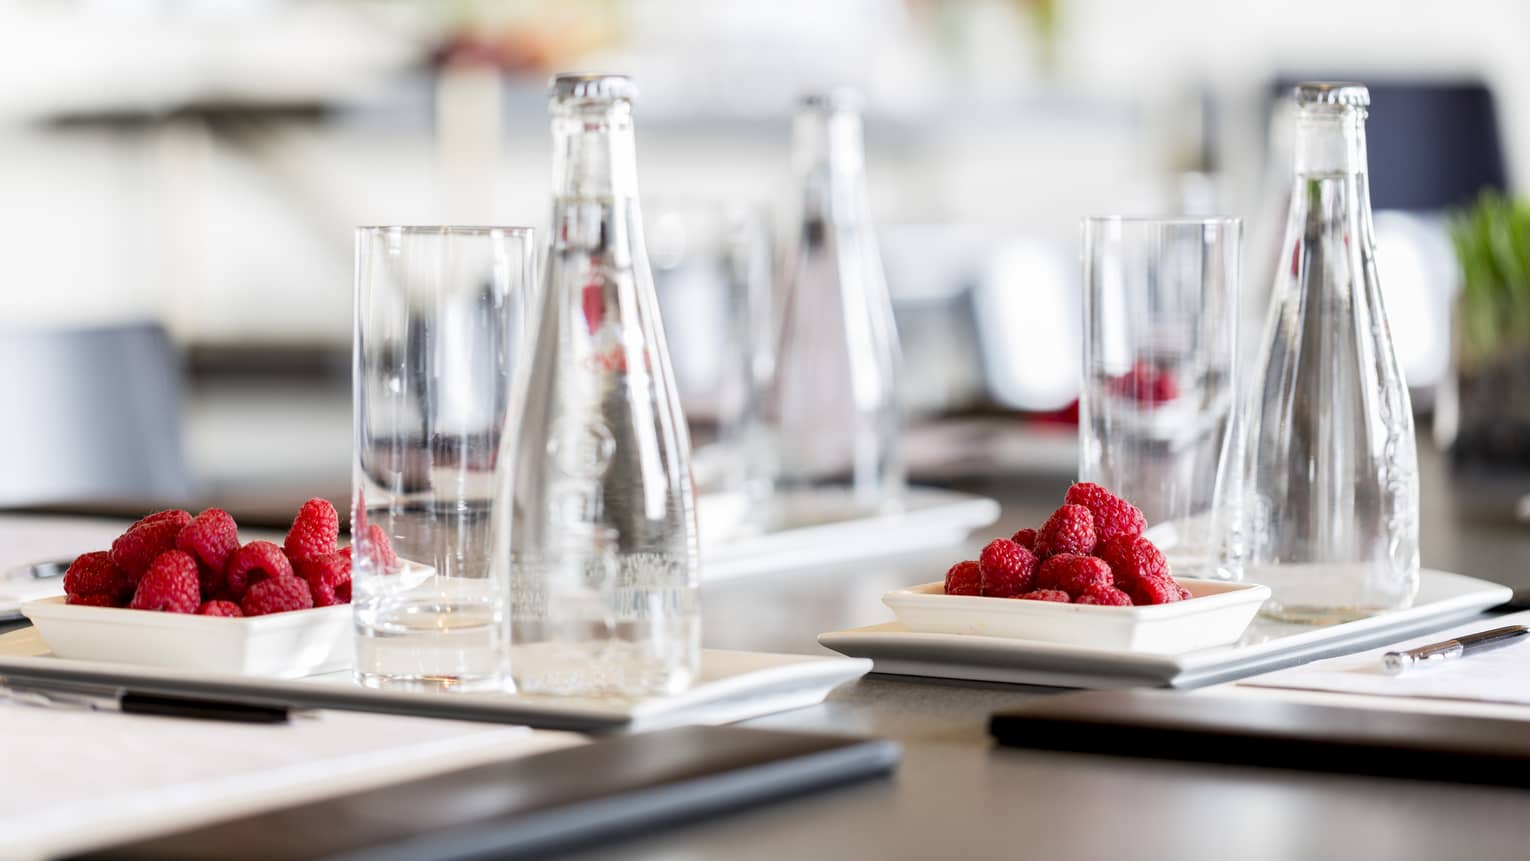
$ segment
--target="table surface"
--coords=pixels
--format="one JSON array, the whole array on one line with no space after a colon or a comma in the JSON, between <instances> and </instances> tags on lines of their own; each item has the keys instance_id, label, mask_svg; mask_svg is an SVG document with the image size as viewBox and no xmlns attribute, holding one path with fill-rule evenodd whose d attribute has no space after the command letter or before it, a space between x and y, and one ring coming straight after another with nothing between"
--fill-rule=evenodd
<instances>
[{"instance_id":1,"label":"table surface","mask_svg":"<svg viewBox=\"0 0 1530 861\"><path fill-rule=\"evenodd\" d=\"M1010 857L1097 858L1524 858L1530 854L1530 791L1000 748L985 732L989 714L1054 692L1045 688L872 676L837 689L819 706L757 719L748 725L888 737L902 744L905 756L896 776L607 843L565 856L576 859L821 858L913 859ZM1039 524L1060 501L1068 482L1064 478L1008 477L952 483L956 488L995 497L1004 505L1002 521L962 547L815 569L786 571L708 584L703 595L706 646L821 655L817 634L889 620L880 598L888 589L938 579L955 558L971 558L990 537ZM1525 588L1530 587L1530 526L1514 520L1514 501L1530 487L1530 478L1452 475L1438 451L1421 451L1423 564Z\"/></svg>"},{"instance_id":2,"label":"table surface","mask_svg":"<svg viewBox=\"0 0 1530 861\"><path fill-rule=\"evenodd\" d=\"M903 744L905 758L896 776L593 848L570 856L578 859L819 858L823 857L902 859L1006 857L1069 858L1523 858L1530 855L1530 791L998 748L985 735L988 714L1050 693L1048 689L872 676L838 689L820 706L750 721L750 725L885 736ZM706 640L711 647L818 653L817 633L888 620L879 596L892 587L938 579L960 550L709 584L704 596ZM1530 527L1513 520L1513 505L1527 483L1513 478L1454 477L1437 451L1421 453L1423 565L1491 579L1522 589L1530 585ZM1018 478L960 485L1001 500L1005 512L993 535L1039 523L1062 498L1066 480ZM972 557L986 536L974 536L965 554Z\"/></svg>"}]
</instances>

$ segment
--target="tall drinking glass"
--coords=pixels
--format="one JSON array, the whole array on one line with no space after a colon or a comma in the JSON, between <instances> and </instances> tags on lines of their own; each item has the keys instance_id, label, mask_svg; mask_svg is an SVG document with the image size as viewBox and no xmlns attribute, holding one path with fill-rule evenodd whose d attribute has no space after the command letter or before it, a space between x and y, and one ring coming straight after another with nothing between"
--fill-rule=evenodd
<instances>
[{"instance_id":1,"label":"tall drinking glass","mask_svg":"<svg viewBox=\"0 0 1530 861\"><path fill-rule=\"evenodd\" d=\"M1163 549L1177 576L1219 576L1221 523L1213 515L1225 439L1234 401L1240 221L1232 218L1143 219L1101 217L1084 220L1084 350L1080 410L1080 479L1103 485L1141 507L1149 526L1149 535Z\"/></svg>"},{"instance_id":2,"label":"tall drinking glass","mask_svg":"<svg viewBox=\"0 0 1530 861\"><path fill-rule=\"evenodd\" d=\"M513 449L513 428L507 425L512 385L521 350L525 300L534 283L535 247L529 228L415 227L366 227L357 229L353 388L354 392L353 599L357 680L367 686L438 689L499 687L508 677L508 569L495 553L508 538L508 512L496 510L496 466ZM386 536L392 551L373 539L373 526Z\"/></svg>"}]
</instances>

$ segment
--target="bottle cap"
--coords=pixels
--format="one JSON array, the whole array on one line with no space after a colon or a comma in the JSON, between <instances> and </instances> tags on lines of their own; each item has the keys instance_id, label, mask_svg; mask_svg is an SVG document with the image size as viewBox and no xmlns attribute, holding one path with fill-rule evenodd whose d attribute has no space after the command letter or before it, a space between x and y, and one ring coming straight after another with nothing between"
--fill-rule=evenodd
<instances>
[{"instance_id":1,"label":"bottle cap","mask_svg":"<svg viewBox=\"0 0 1530 861\"><path fill-rule=\"evenodd\" d=\"M631 79L624 75L590 74L560 74L553 79L549 86L550 97L555 101L578 100L607 101L624 100L629 102L635 99L637 91Z\"/></svg>"},{"instance_id":2,"label":"bottle cap","mask_svg":"<svg viewBox=\"0 0 1530 861\"><path fill-rule=\"evenodd\" d=\"M843 112L859 112L862 106L862 99L856 90L846 87L842 87L824 91L805 94L799 100L800 109L818 111L826 113Z\"/></svg>"},{"instance_id":3,"label":"bottle cap","mask_svg":"<svg viewBox=\"0 0 1530 861\"><path fill-rule=\"evenodd\" d=\"M1294 97L1298 105L1317 104L1343 105L1363 108L1370 106L1369 90L1362 84L1347 82L1305 82L1296 85L1294 89Z\"/></svg>"}]
</instances>

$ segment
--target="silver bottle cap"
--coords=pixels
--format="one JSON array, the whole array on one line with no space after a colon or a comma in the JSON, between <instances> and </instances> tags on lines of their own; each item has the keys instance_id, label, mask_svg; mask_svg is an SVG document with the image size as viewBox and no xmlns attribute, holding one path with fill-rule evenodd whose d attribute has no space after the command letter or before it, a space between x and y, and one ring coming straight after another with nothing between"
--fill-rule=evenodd
<instances>
[{"instance_id":1,"label":"silver bottle cap","mask_svg":"<svg viewBox=\"0 0 1530 861\"><path fill-rule=\"evenodd\" d=\"M824 91L805 94L799 100L799 108L826 113L845 112L860 112L863 99L856 90L844 87Z\"/></svg>"},{"instance_id":2,"label":"silver bottle cap","mask_svg":"<svg viewBox=\"0 0 1530 861\"><path fill-rule=\"evenodd\" d=\"M636 98L637 90L631 79L624 75L586 74L560 74L553 79L549 86L549 93L553 101L613 101L620 100L631 101Z\"/></svg>"},{"instance_id":3,"label":"silver bottle cap","mask_svg":"<svg viewBox=\"0 0 1530 861\"><path fill-rule=\"evenodd\" d=\"M1294 89L1294 98L1298 105L1315 104L1325 104L1351 106L1364 108L1370 106L1369 90L1362 84L1347 82L1305 82L1296 85Z\"/></svg>"}]
</instances>

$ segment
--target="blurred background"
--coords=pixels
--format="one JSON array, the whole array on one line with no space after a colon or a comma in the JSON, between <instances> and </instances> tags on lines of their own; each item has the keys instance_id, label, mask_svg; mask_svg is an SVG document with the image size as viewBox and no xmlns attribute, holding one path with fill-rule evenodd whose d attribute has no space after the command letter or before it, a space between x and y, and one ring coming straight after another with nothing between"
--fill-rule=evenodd
<instances>
[{"instance_id":1,"label":"blurred background","mask_svg":"<svg viewBox=\"0 0 1530 861\"><path fill-rule=\"evenodd\" d=\"M1530 6L1516 0L1295 0L1273 5L1204 0L913 0L366 2L362 0L0 0L0 357L5 358L0 505L31 506L143 499L213 499L281 520L307 495L347 496L352 435L349 379L354 225L469 223L541 226L547 220L550 161L545 85L555 71L622 71L636 78L639 167L650 241L680 384L701 439L729 396L708 373L728 346L704 299L717 283L684 233L708 207L758 214L762 267L790 187L790 114L802 91L847 84L863 92L871 201L903 345L910 477L935 484L965 475L1072 474L1079 332L1078 223L1085 214L1231 214L1245 219L1244 292L1259 317L1284 219L1289 150L1278 97L1294 79L1351 78L1371 85L1370 150L1382 281L1415 404L1447 445L1476 440L1457 461L1521 462L1522 417L1497 415L1480 431L1453 350L1464 271L1488 302L1530 307L1530 223L1511 199L1478 199L1485 190L1508 192L1530 160ZM1514 331L1467 357L1472 371L1530 343ZM1487 409L1504 413L1501 379ZM1530 377L1514 359L1502 379Z\"/></svg>"}]
</instances>

